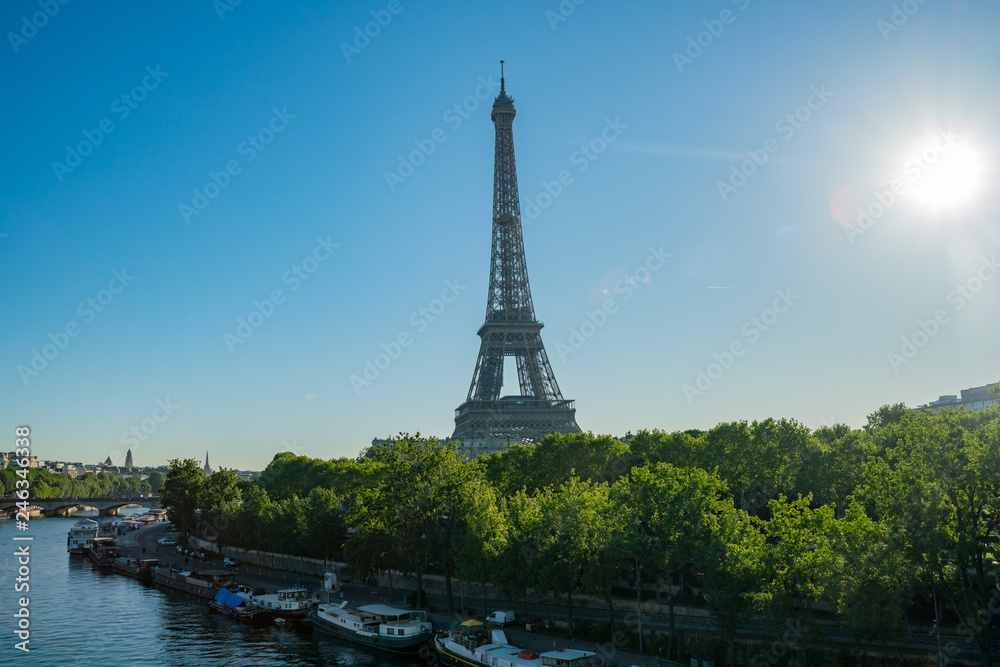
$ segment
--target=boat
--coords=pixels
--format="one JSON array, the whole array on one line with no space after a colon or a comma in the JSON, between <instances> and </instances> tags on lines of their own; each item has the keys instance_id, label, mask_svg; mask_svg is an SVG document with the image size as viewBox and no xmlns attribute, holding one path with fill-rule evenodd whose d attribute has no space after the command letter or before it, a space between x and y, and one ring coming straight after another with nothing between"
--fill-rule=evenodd
<instances>
[{"instance_id":1,"label":"boat","mask_svg":"<svg viewBox=\"0 0 1000 667\"><path fill-rule=\"evenodd\" d=\"M92 540L99 535L99 526L98 522L88 519L81 519L70 528L67 539L67 552L74 554L86 554L89 550Z\"/></svg>"},{"instance_id":2,"label":"boat","mask_svg":"<svg viewBox=\"0 0 1000 667\"><path fill-rule=\"evenodd\" d=\"M435 637L435 645L440 663L452 667L483 666L500 667L592 667L596 662L596 652L571 649L558 649L540 653L510 645L503 630L493 630L491 636L491 642L487 643L478 636L452 631L442 633Z\"/></svg>"},{"instance_id":3,"label":"boat","mask_svg":"<svg viewBox=\"0 0 1000 667\"><path fill-rule=\"evenodd\" d=\"M339 604L321 604L310 615L314 629L360 644L396 653L416 653L426 646L432 635L432 624L426 620L426 613L393 608L385 605L375 604L360 606L355 610L347 608L345 601Z\"/></svg>"},{"instance_id":4,"label":"boat","mask_svg":"<svg viewBox=\"0 0 1000 667\"><path fill-rule=\"evenodd\" d=\"M244 586L239 586L234 590L235 594L267 611L276 618L292 621L308 621L310 609L313 605L314 600L305 588L299 586L278 590L274 593L268 594L257 594L254 590Z\"/></svg>"},{"instance_id":5,"label":"boat","mask_svg":"<svg viewBox=\"0 0 1000 667\"><path fill-rule=\"evenodd\" d=\"M268 623L271 619L271 614L254 604L237 595L224 587L219 589L213 599L208 603L211 610L238 621L255 625L262 625Z\"/></svg>"},{"instance_id":6,"label":"boat","mask_svg":"<svg viewBox=\"0 0 1000 667\"><path fill-rule=\"evenodd\" d=\"M152 578L154 583L172 588L207 599L213 599L220 588L234 584L232 572L224 570L186 571L177 571L162 565L152 569Z\"/></svg>"},{"instance_id":7,"label":"boat","mask_svg":"<svg viewBox=\"0 0 1000 667\"><path fill-rule=\"evenodd\" d=\"M158 566L158 560L154 558L137 558L129 556L118 556L112 563L112 568L117 572L126 576L147 582L152 581L152 569Z\"/></svg>"},{"instance_id":8,"label":"boat","mask_svg":"<svg viewBox=\"0 0 1000 667\"><path fill-rule=\"evenodd\" d=\"M96 537L91 540L91 545L89 549L88 554L92 561L101 568L110 568L113 562L118 556L118 549L115 539L110 537Z\"/></svg>"}]
</instances>

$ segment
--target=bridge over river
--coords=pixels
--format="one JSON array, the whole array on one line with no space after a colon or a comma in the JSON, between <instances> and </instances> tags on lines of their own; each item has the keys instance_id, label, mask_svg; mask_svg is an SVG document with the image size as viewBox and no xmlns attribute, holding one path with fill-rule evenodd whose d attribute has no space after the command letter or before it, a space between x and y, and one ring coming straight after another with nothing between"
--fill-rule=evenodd
<instances>
[{"instance_id":1,"label":"bridge over river","mask_svg":"<svg viewBox=\"0 0 1000 667\"><path fill-rule=\"evenodd\" d=\"M136 495L134 496L75 497L65 498L32 498L28 500L30 513L35 514L40 513L46 516L69 516L75 511L95 509L103 516L112 516L119 515L122 509L129 507L143 507L151 509L157 509L161 508L159 495ZM0 498L0 515L13 515L17 508L18 499L11 497Z\"/></svg>"}]
</instances>

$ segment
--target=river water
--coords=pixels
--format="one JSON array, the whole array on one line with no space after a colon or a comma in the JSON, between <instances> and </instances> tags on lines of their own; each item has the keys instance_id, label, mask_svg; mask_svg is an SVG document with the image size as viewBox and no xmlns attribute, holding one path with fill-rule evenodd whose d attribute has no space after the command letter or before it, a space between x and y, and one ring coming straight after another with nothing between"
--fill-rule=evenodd
<instances>
[{"instance_id":1,"label":"river water","mask_svg":"<svg viewBox=\"0 0 1000 667\"><path fill-rule=\"evenodd\" d=\"M67 531L78 518L32 518L27 531L18 530L14 521L0 520L0 665L63 666L69 665L108 666L173 666L182 667L208 665L259 666L355 666L428 667L424 664L373 651L317 633L249 627L209 612L204 602L179 593L145 585L116 573L99 571L86 556L72 555L66 552ZM13 617L21 597L29 597L30 628L29 654L15 648L18 618ZM19 568L14 550L25 544L30 545L30 592L15 592ZM13 540L15 535L34 537L30 542Z\"/></svg>"}]
</instances>

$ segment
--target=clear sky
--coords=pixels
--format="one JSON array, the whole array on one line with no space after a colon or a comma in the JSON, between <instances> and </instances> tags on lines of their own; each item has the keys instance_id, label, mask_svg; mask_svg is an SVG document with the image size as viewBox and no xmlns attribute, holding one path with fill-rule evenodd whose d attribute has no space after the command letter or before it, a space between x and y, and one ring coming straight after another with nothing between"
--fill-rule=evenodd
<instances>
[{"instance_id":1,"label":"clear sky","mask_svg":"<svg viewBox=\"0 0 1000 667\"><path fill-rule=\"evenodd\" d=\"M355 455L373 439L404 431L449 436L472 377L485 310L490 247L494 130L489 117L502 59L517 113L514 130L526 253L535 307L554 372L583 429L622 436L627 430L709 428L722 421L790 416L814 428L834 421L860 426L868 413L887 403L919 404L1000 378L997 167L1000 4L990 1L682 2L242 2L103 4L9 1L0 7L4 140L0 205L0 421L12 450L16 424L33 429L33 453L44 459L122 462L129 445L139 466L210 453L213 466L260 469L280 450L325 458Z\"/></svg>"}]
</instances>

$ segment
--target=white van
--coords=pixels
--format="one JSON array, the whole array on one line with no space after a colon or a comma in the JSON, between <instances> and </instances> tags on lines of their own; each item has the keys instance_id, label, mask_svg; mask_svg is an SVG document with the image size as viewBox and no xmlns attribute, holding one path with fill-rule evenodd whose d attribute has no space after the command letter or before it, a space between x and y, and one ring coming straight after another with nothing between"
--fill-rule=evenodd
<instances>
[{"instance_id":1,"label":"white van","mask_svg":"<svg viewBox=\"0 0 1000 667\"><path fill-rule=\"evenodd\" d=\"M515 615L513 611L496 611L486 617L486 621L495 624L502 626L515 622Z\"/></svg>"}]
</instances>

